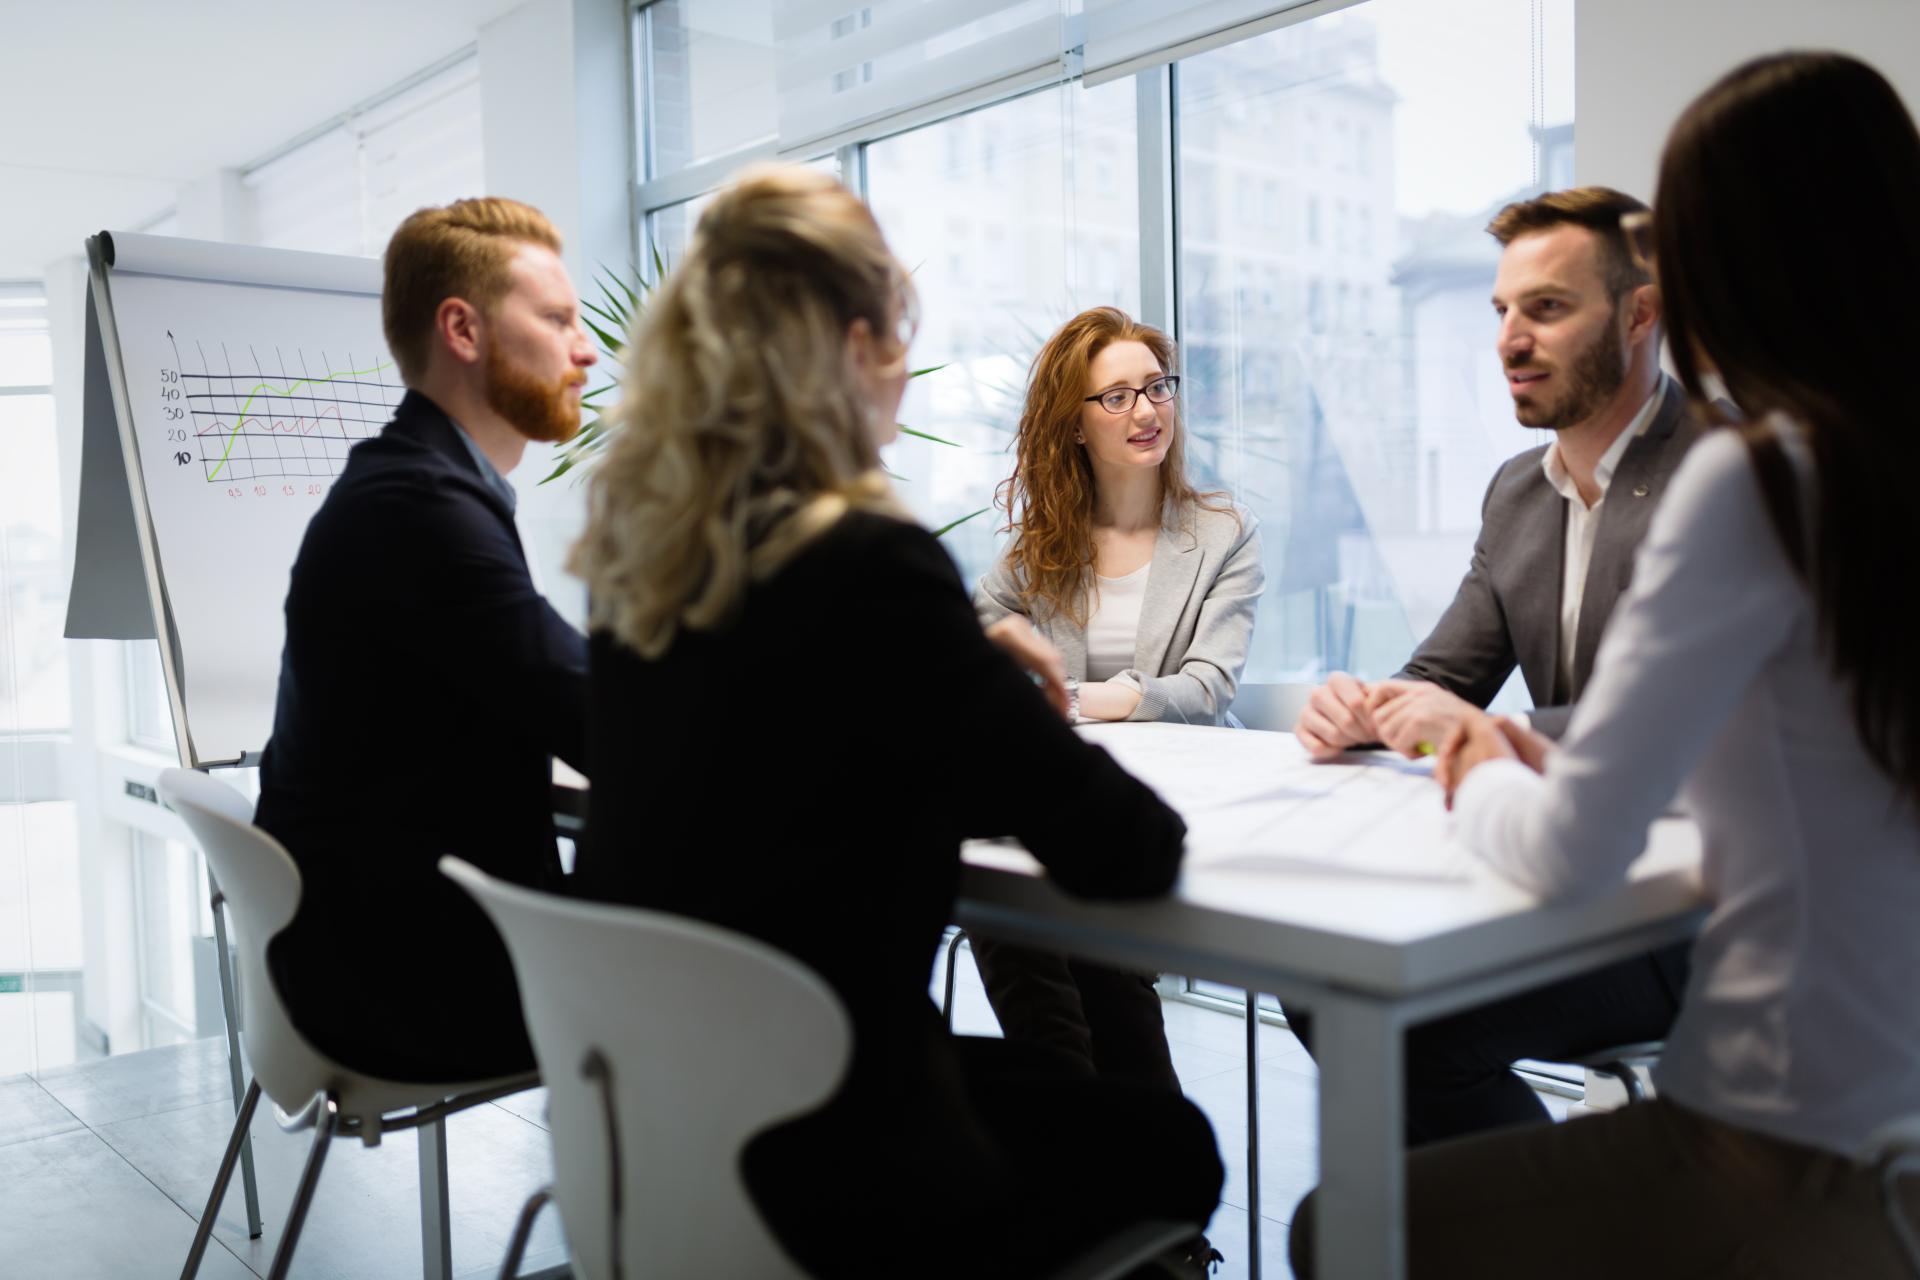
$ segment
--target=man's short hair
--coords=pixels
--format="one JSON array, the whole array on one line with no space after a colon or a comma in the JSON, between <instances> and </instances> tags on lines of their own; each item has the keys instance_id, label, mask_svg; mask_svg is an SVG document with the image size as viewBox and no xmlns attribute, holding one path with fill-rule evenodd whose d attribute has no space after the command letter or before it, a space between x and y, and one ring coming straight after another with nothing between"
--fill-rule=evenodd
<instances>
[{"instance_id":1,"label":"man's short hair","mask_svg":"<svg viewBox=\"0 0 1920 1280\"><path fill-rule=\"evenodd\" d=\"M488 314L509 288L511 259L518 245L531 242L560 253L563 241L552 223L535 207L503 197L478 197L416 211L398 227L385 251L382 314L385 337L403 380L409 383L426 372L436 312L444 300L458 296Z\"/></svg>"},{"instance_id":2,"label":"man's short hair","mask_svg":"<svg viewBox=\"0 0 1920 1280\"><path fill-rule=\"evenodd\" d=\"M1523 235L1567 225L1583 226L1596 233L1602 245L1602 272L1611 295L1616 299L1634 287L1652 282L1647 271L1635 263L1627 235L1620 226L1621 216L1631 212L1648 212L1648 206L1634 197L1608 187L1588 186L1547 193L1530 200L1509 203L1493 217L1486 229L1504 248Z\"/></svg>"}]
</instances>

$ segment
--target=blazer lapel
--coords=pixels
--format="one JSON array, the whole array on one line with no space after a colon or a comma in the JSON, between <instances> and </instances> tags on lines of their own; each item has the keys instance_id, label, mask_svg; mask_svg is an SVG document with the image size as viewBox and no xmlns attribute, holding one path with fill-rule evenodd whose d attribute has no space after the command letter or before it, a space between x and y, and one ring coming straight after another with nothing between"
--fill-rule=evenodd
<instances>
[{"instance_id":1,"label":"blazer lapel","mask_svg":"<svg viewBox=\"0 0 1920 1280\"><path fill-rule=\"evenodd\" d=\"M1560 642L1560 619L1565 557L1566 501L1543 476L1536 458L1531 479L1534 497L1516 513L1516 519L1498 534L1500 541L1513 549L1510 572L1501 573L1500 591L1515 655L1536 705L1552 705Z\"/></svg>"},{"instance_id":2,"label":"blazer lapel","mask_svg":"<svg viewBox=\"0 0 1920 1280\"><path fill-rule=\"evenodd\" d=\"M1198 551L1198 538L1190 530L1162 528L1157 535L1136 636L1135 669L1148 674L1161 674L1179 622L1190 599L1204 558Z\"/></svg>"},{"instance_id":3,"label":"blazer lapel","mask_svg":"<svg viewBox=\"0 0 1920 1280\"><path fill-rule=\"evenodd\" d=\"M1085 682L1087 675L1087 660L1084 628L1075 625L1065 618L1059 618L1057 624L1050 622L1039 628L1061 653L1067 676L1077 682Z\"/></svg>"},{"instance_id":4,"label":"blazer lapel","mask_svg":"<svg viewBox=\"0 0 1920 1280\"><path fill-rule=\"evenodd\" d=\"M1647 430L1629 445L1609 486L1600 519L1582 601L1571 680L1571 696L1577 700L1592 670L1597 648L1613 609L1630 582L1634 559L1665 486L1685 452L1686 440L1676 439L1676 430L1685 409L1684 395L1671 379L1663 379L1662 402Z\"/></svg>"}]
</instances>

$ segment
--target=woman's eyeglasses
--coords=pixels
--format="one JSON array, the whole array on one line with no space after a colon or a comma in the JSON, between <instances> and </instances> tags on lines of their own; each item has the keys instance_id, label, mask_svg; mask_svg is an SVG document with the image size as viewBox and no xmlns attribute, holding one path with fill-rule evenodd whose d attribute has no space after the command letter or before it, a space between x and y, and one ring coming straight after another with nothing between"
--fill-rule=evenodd
<instances>
[{"instance_id":1,"label":"woman's eyeglasses","mask_svg":"<svg viewBox=\"0 0 1920 1280\"><path fill-rule=\"evenodd\" d=\"M1107 413L1118 415L1130 412L1134 407L1139 396L1144 395L1152 404L1164 404L1173 400L1178 392L1180 377L1176 375L1164 375L1139 388L1115 387L1084 399L1088 402L1098 402Z\"/></svg>"}]
</instances>

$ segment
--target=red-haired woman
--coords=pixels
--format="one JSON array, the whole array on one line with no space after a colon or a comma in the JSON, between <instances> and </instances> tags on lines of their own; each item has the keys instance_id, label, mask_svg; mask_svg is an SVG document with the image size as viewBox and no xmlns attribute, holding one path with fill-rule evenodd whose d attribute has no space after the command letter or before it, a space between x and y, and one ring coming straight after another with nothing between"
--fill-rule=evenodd
<instances>
[{"instance_id":1,"label":"red-haired woman","mask_svg":"<svg viewBox=\"0 0 1920 1280\"><path fill-rule=\"evenodd\" d=\"M1048 340L1035 359L1017 435L1015 471L999 490L1013 542L976 590L975 608L984 624L1022 614L1062 652L1081 720L1230 724L1229 708L1246 659L1264 576L1255 518L1217 493L1197 492L1186 476L1173 343L1168 336L1109 306L1076 315ZM1178 1089L1151 979L974 937L974 951L992 1003L1008 1038L1056 1047L1099 1075L1127 1077Z\"/></svg>"}]
</instances>

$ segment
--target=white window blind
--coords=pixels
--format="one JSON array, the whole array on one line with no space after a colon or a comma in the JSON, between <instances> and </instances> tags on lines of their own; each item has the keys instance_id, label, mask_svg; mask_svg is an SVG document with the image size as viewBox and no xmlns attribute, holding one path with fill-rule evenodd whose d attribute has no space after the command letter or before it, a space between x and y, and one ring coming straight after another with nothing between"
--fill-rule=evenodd
<instances>
[{"instance_id":1,"label":"white window blind","mask_svg":"<svg viewBox=\"0 0 1920 1280\"><path fill-rule=\"evenodd\" d=\"M1349 6L1360 0L1085 0L1084 76L1089 86L1183 58L1256 33L1268 25L1303 19Z\"/></svg>"},{"instance_id":2,"label":"white window blind","mask_svg":"<svg viewBox=\"0 0 1920 1280\"><path fill-rule=\"evenodd\" d=\"M1066 76L1066 0L873 0L865 5L842 0L774 0L779 149L786 154L811 151L851 138L862 126L944 101L957 108Z\"/></svg>"},{"instance_id":3,"label":"white window blind","mask_svg":"<svg viewBox=\"0 0 1920 1280\"><path fill-rule=\"evenodd\" d=\"M372 107L351 114L332 127L247 173L243 180L254 196L255 239L265 246L344 254L379 255L397 224L415 209L485 192L477 62L470 58Z\"/></svg>"}]
</instances>

